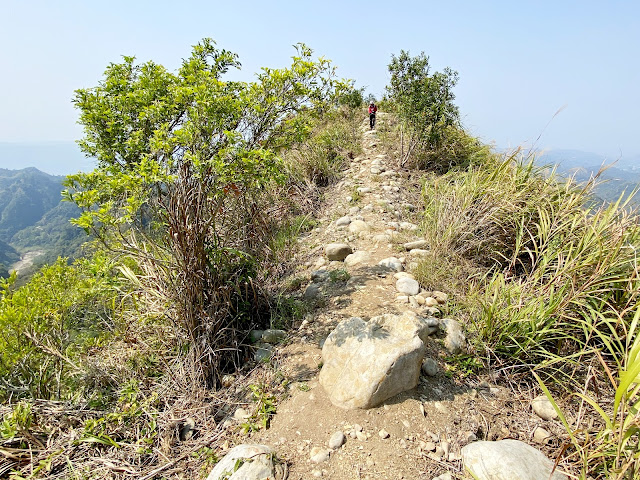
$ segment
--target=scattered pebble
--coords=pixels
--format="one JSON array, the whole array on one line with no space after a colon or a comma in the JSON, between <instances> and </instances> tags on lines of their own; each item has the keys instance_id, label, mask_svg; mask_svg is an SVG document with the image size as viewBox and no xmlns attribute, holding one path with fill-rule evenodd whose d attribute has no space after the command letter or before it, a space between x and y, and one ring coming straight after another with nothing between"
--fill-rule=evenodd
<instances>
[{"instance_id":1,"label":"scattered pebble","mask_svg":"<svg viewBox=\"0 0 640 480\"><path fill-rule=\"evenodd\" d=\"M332 449L337 449L341 447L345 442L346 439L342 431L337 431L331 436L328 442L328 446Z\"/></svg>"},{"instance_id":2,"label":"scattered pebble","mask_svg":"<svg viewBox=\"0 0 640 480\"><path fill-rule=\"evenodd\" d=\"M386 439L390 437L390 435L385 429L381 429L378 434L382 439Z\"/></svg>"},{"instance_id":3,"label":"scattered pebble","mask_svg":"<svg viewBox=\"0 0 640 480\"><path fill-rule=\"evenodd\" d=\"M251 415L246 409L242 408L238 408L234 413L233 418L236 420L243 420L248 419Z\"/></svg>"},{"instance_id":4,"label":"scattered pebble","mask_svg":"<svg viewBox=\"0 0 640 480\"><path fill-rule=\"evenodd\" d=\"M312 300L319 297L321 294L320 288L316 283L312 283L307 286L307 287L304 292L303 297L308 300Z\"/></svg>"},{"instance_id":5,"label":"scattered pebble","mask_svg":"<svg viewBox=\"0 0 640 480\"><path fill-rule=\"evenodd\" d=\"M352 249L349 245L342 243L333 243L325 246L325 254L330 261L341 261L345 259L348 255L352 253Z\"/></svg>"},{"instance_id":6,"label":"scattered pebble","mask_svg":"<svg viewBox=\"0 0 640 480\"><path fill-rule=\"evenodd\" d=\"M546 396L547 395L540 395L532 400L531 404L534 411L540 418L547 421L552 420L558 417L558 415L552 404Z\"/></svg>"},{"instance_id":7,"label":"scattered pebble","mask_svg":"<svg viewBox=\"0 0 640 480\"><path fill-rule=\"evenodd\" d=\"M418 240L410 242L408 242L403 245L405 249L411 251L417 249L425 249L429 246L427 241L423 239L424 240Z\"/></svg>"},{"instance_id":8,"label":"scattered pebble","mask_svg":"<svg viewBox=\"0 0 640 480\"><path fill-rule=\"evenodd\" d=\"M424 305L428 307L435 307L438 305L438 301L434 298L430 296L428 297L426 297L425 300Z\"/></svg>"},{"instance_id":9,"label":"scattered pebble","mask_svg":"<svg viewBox=\"0 0 640 480\"><path fill-rule=\"evenodd\" d=\"M430 358L425 358L423 361L422 366L422 370L426 375L430 376L434 376L438 374L439 368L437 363L434 359Z\"/></svg>"},{"instance_id":10,"label":"scattered pebble","mask_svg":"<svg viewBox=\"0 0 640 480\"><path fill-rule=\"evenodd\" d=\"M545 429L541 427L536 427L535 431L534 429L533 439L536 443L544 445L548 444L551 440L552 438L552 434Z\"/></svg>"},{"instance_id":11,"label":"scattered pebble","mask_svg":"<svg viewBox=\"0 0 640 480\"><path fill-rule=\"evenodd\" d=\"M351 218L348 216L343 216L336 220L335 225L338 226L346 226L350 224L351 222Z\"/></svg>"},{"instance_id":12,"label":"scattered pebble","mask_svg":"<svg viewBox=\"0 0 640 480\"><path fill-rule=\"evenodd\" d=\"M316 463L321 463L329 460L331 451L329 449L325 449L320 447L312 447L310 454L310 458L311 462Z\"/></svg>"}]
</instances>

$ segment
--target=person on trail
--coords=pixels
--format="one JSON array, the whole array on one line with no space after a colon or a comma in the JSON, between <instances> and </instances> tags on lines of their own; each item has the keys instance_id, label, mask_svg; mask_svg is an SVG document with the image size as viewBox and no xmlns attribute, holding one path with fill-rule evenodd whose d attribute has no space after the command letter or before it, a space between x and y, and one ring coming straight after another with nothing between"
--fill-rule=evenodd
<instances>
[{"instance_id":1,"label":"person on trail","mask_svg":"<svg viewBox=\"0 0 640 480\"><path fill-rule=\"evenodd\" d=\"M371 129L373 129L375 125L376 117L377 107L373 101L371 101L369 107L370 128Z\"/></svg>"}]
</instances>

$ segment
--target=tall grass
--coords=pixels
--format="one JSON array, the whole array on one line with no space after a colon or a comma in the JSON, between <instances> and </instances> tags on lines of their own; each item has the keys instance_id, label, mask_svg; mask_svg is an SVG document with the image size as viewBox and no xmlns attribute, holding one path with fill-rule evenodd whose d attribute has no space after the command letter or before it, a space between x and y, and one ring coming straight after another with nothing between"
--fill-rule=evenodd
<instances>
[{"instance_id":1,"label":"tall grass","mask_svg":"<svg viewBox=\"0 0 640 480\"><path fill-rule=\"evenodd\" d=\"M640 245L640 231L637 217L626 210L628 198L602 208L587 207L595 179L582 186L535 166L532 159L520 159L513 155L502 158L494 156L486 162L463 171L453 171L427 179L424 186L425 210L425 235L436 257L453 256L472 262L484 271L484 278L469 295L470 304L475 305L474 320L479 337L485 346L506 361L529 364L542 362L571 362L583 355L585 349L599 342L595 330L618 331L620 326L611 324L606 318L617 318L628 324L629 311L635 304L639 287L637 249Z\"/></svg>"},{"instance_id":2,"label":"tall grass","mask_svg":"<svg viewBox=\"0 0 640 480\"><path fill-rule=\"evenodd\" d=\"M359 125L360 121L359 110L347 107L342 107L326 113L314 126L312 136L304 142L297 145L285 152L283 156L291 179L303 182L310 186L325 186L337 180L340 176L340 172L347 167L350 159L361 152Z\"/></svg>"},{"instance_id":3,"label":"tall grass","mask_svg":"<svg viewBox=\"0 0 640 480\"><path fill-rule=\"evenodd\" d=\"M574 426L570 425L567 417L554 400L546 385L538 378L540 385L553 404L568 434L572 448L568 453L569 458L573 457L574 463L578 465L581 478L637 479L640 474L640 422L638 417L640 402L640 336L638 332L640 317L640 308L636 308L635 313L628 328L622 328L620 332L595 329L595 333L601 341L601 348L595 351L597 357L609 380L613 395L578 393L574 394L591 407L600 419L600 426L596 429L581 425ZM601 352L607 357L613 360L613 368L604 358ZM618 318L610 323L618 323Z\"/></svg>"}]
</instances>

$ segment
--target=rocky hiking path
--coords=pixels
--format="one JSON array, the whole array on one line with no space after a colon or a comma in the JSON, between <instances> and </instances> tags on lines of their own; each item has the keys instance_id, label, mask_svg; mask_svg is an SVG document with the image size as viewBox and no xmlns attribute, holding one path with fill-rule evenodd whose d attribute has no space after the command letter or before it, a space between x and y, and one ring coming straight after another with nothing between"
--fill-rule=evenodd
<instances>
[{"instance_id":1,"label":"rocky hiking path","mask_svg":"<svg viewBox=\"0 0 640 480\"><path fill-rule=\"evenodd\" d=\"M290 382L289 395L280 402L268 428L241 440L251 445L233 448L210 475L209 480L221 478L358 479L436 479L472 478L464 469L469 469L479 478L512 479L567 478L557 472L551 473L553 464L539 449L551 457L559 444L555 435L563 431L552 410L541 413L547 405L541 397L533 411L530 394L498 385L491 379L462 378L447 371L447 361L466 350L464 334L455 319L442 318L441 310L448 300L446 292L424 291L410 273L419 259L428 254L428 246L420 234L420 191L415 172L398 170L396 162L384 153L376 131L362 125L364 153L353 159L341 182L329 189L318 227L300 241L307 284L303 297L320 304L285 341L274 347L264 344L257 351ZM243 408L234 415L239 423L247 415ZM270 454L281 460L281 465L274 469ZM385 114L379 114L379 125L385 121Z\"/></svg>"}]
</instances>

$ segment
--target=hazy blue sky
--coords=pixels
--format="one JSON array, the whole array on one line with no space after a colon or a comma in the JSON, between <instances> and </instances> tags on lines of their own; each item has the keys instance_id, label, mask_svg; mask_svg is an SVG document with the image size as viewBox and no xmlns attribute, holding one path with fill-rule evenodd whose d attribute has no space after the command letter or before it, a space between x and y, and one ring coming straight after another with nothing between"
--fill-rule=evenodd
<instances>
[{"instance_id":1,"label":"hazy blue sky","mask_svg":"<svg viewBox=\"0 0 640 480\"><path fill-rule=\"evenodd\" d=\"M279 67L288 64L294 42L306 42L318 54L333 60L342 76L352 78L376 95L381 95L388 80L387 65L392 54L404 49L416 54L424 50L437 70L449 66L461 74L456 93L464 125L477 136L500 147L530 144L544 131L538 147L582 149L612 156L640 154L640 133L638 118L640 107L640 1L618 1L404 1L256 1L134 0L90 1L0 0L3 19L0 34L0 141L65 141L78 139L82 133L71 100L75 88L96 86L108 62L119 62L121 55L135 55L140 61L153 60L175 69L199 39L211 36L222 47L239 53L243 67L241 77L249 80L261 66ZM564 108L552 121L554 113Z\"/></svg>"}]
</instances>

